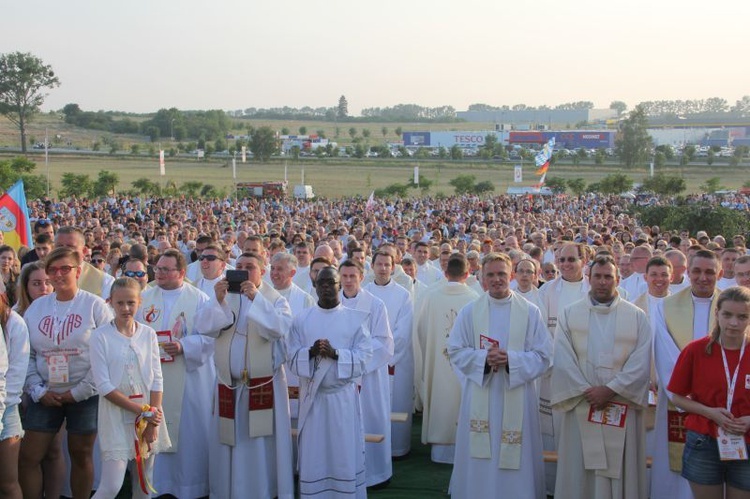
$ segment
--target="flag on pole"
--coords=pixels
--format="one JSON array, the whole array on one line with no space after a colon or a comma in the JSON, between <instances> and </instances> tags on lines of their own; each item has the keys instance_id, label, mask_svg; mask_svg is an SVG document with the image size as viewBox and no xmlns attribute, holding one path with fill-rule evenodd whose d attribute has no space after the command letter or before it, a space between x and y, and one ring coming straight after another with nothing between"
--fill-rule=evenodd
<instances>
[{"instance_id":1,"label":"flag on pole","mask_svg":"<svg viewBox=\"0 0 750 499\"><path fill-rule=\"evenodd\" d=\"M23 245L33 248L33 241L31 237L31 228L23 181L19 180L4 193L0 198L0 229L4 234L4 240L6 245L13 247L16 251Z\"/></svg>"},{"instance_id":2,"label":"flag on pole","mask_svg":"<svg viewBox=\"0 0 750 499\"><path fill-rule=\"evenodd\" d=\"M369 211L373 209L375 205L374 196L374 191L372 191L367 201L366 206L366 211Z\"/></svg>"},{"instance_id":3,"label":"flag on pole","mask_svg":"<svg viewBox=\"0 0 750 499\"><path fill-rule=\"evenodd\" d=\"M414 185L418 186L419 184L419 167L418 165L414 167Z\"/></svg>"},{"instance_id":4,"label":"flag on pole","mask_svg":"<svg viewBox=\"0 0 750 499\"><path fill-rule=\"evenodd\" d=\"M538 169L537 175L543 175L546 169L540 173L541 170L546 166L548 167L550 160L552 156L555 144L555 138L553 137L546 143L535 157L535 163Z\"/></svg>"},{"instance_id":5,"label":"flag on pole","mask_svg":"<svg viewBox=\"0 0 750 499\"><path fill-rule=\"evenodd\" d=\"M159 153L159 158L160 174L161 176L165 176L166 172L165 171L165 157L164 150L160 150Z\"/></svg>"},{"instance_id":6,"label":"flag on pole","mask_svg":"<svg viewBox=\"0 0 750 499\"><path fill-rule=\"evenodd\" d=\"M522 183L523 181L522 166L520 165L515 165L514 170L514 182L517 183Z\"/></svg>"},{"instance_id":7,"label":"flag on pole","mask_svg":"<svg viewBox=\"0 0 750 499\"><path fill-rule=\"evenodd\" d=\"M539 181L535 186L536 189L541 189L543 186L545 181L546 175L546 171L542 176Z\"/></svg>"}]
</instances>

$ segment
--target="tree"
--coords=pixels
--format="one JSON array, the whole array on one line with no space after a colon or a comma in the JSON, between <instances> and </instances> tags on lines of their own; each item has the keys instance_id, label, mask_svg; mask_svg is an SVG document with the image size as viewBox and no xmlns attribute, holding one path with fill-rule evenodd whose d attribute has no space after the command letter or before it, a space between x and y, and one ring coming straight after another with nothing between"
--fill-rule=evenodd
<instances>
[{"instance_id":1,"label":"tree","mask_svg":"<svg viewBox=\"0 0 750 499\"><path fill-rule=\"evenodd\" d=\"M348 117L348 102L345 96L343 94L339 100L336 115L338 118L343 119Z\"/></svg>"},{"instance_id":2,"label":"tree","mask_svg":"<svg viewBox=\"0 0 750 499\"><path fill-rule=\"evenodd\" d=\"M632 168L639 164L644 163L648 157L652 141L647 129L648 125L648 121L644 107L638 105L622 123L620 131L616 138L616 152L620 159L628 168Z\"/></svg>"},{"instance_id":3,"label":"tree","mask_svg":"<svg viewBox=\"0 0 750 499\"><path fill-rule=\"evenodd\" d=\"M553 176L546 179L545 186L549 188L553 193L557 194L561 194L565 193L568 184L565 178Z\"/></svg>"},{"instance_id":4,"label":"tree","mask_svg":"<svg viewBox=\"0 0 750 499\"><path fill-rule=\"evenodd\" d=\"M306 135L307 133L307 127L303 126L300 126L299 129L299 134L302 135Z\"/></svg>"},{"instance_id":5,"label":"tree","mask_svg":"<svg viewBox=\"0 0 750 499\"><path fill-rule=\"evenodd\" d=\"M62 198L77 196L85 197L89 195L93 188L93 184L88 174L76 174L67 172L62 174L61 183L62 187L59 191L59 196Z\"/></svg>"},{"instance_id":6,"label":"tree","mask_svg":"<svg viewBox=\"0 0 750 499\"><path fill-rule=\"evenodd\" d=\"M22 156L0 161L0 189L6 190L19 180L23 180L27 199L32 199L41 197L46 194L46 178L40 175L33 175L36 164L27 158Z\"/></svg>"},{"instance_id":7,"label":"tree","mask_svg":"<svg viewBox=\"0 0 750 499\"><path fill-rule=\"evenodd\" d=\"M693 160L696 153L696 146L691 144L684 146L683 152L683 156L687 156L687 161L689 162Z\"/></svg>"},{"instance_id":8,"label":"tree","mask_svg":"<svg viewBox=\"0 0 750 499\"><path fill-rule=\"evenodd\" d=\"M364 128L362 131L362 136L366 139L368 139L370 137L371 133L369 129Z\"/></svg>"},{"instance_id":9,"label":"tree","mask_svg":"<svg viewBox=\"0 0 750 499\"><path fill-rule=\"evenodd\" d=\"M568 187L575 196L580 196L586 192L586 184L583 178L576 178L574 179L570 179L566 182Z\"/></svg>"},{"instance_id":10,"label":"tree","mask_svg":"<svg viewBox=\"0 0 750 499\"><path fill-rule=\"evenodd\" d=\"M180 189L185 192L187 196L192 198L196 197L199 191L203 187L203 183L199 181L189 181L183 183Z\"/></svg>"},{"instance_id":11,"label":"tree","mask_svg":"<svg viewBox=\"0 0 750 499\"><path fill-rule=\"evenodd\" d=\"M618 194L632 190L633 184L633 180L627 175L618 173L618 174L609 174L598 183L599 191L604 194Z\"/></svg>"},{"instance_id":12,"label":"tree","mask_svg":"<svg viewBox=\"0 0 750 499\"><path fill-rule=\"evenodd\" d=\"M726 189L721 184L721 177L712 177L707 179L704 184L699 187L708 194L712 194L720 190Z\"/></svg>"},{"instance_id":13,"label":"tree","mask_svg":"<svg viewBox=\"0 0 750 499\"><path fill-rule=\"evenodd\" d=\"M493 192L495 188L491 181L487 180L486 181L478 182L474 187L474 192L477 194L481 194L487 192Z\"/></svg>"},{"instance_id":14,"label":"tree","mask_svg":"<svg viewBox=\"0 0 750 499\"><path fill-rule=\"evenodd\" d=\"M278 144L275 133L269 126L264 126L256 129L251 136L250 143L250 149L256 160L265 162L269 160L271 156L278 151Z\"/></svg>"},{"instance_id":15,"label":"tree","mask_svg":"<svg viewBox=\"0 0 750 499\"><path fill-rule=\"evenodd\" d=\"M288 127L282 127L281 132L282 135L289 135L290 131Z\"/></svg>"},{"instance_id":16,"label":"tree","mask_svg":"<svg viewBox=\"0 0 750 499\"><path fill-rule=\"evenodd\" d=\"M400 138L402 135L403 131L401 126L398 126L395 130L396 135Z\"/></svg>"},{"instance_id":17,"label":"tree","mask_svg":"<svg viewBox=\"0 0 750 499\"><path fill-rule=\"evenodd\" d=\"M612 101L610 104L609 109L615 110L617 113L618 117L624 113L627 109L627 107L628 107L626 103L622 101Z\"/></svg>"},{"instance_id":18,"label":"tree","mask_svg":"<svg viewBox=\"0 0 750 499\"><path fill-rule=\"evenodd\" d=\"M142 177L132 182L132 187L145 196L156 196L161 193L161 189L158 183L144 177Z\"/></svg>"},{"instance_id":19,"label":"tree","mask_svg":"<svg viewBox=\"0 0 750 499\"><path fill-rule=\"evenodd\" d=\"M388 128L384 126L381 129L381 133L382 133L384 140L387 135L388 133Z\"/></svg>"},{"instance_id":20,"label":"tree","mask_svg":"<svg viewBox=\"0 0 750 499\"><path fill-rule=\"evenodd\" d=\"M449 182L450 185L454 187L456 195L459 195L473 192L474 190L476 177L473 175L465 174L461 174L456 177Z\"/></svg>"},{"instance_id":21,"label":"tree","mask_svg":"<svg viewBox=\"0 0 750 499\"><path fill-rule=\"evenodd\" d=\"M294 160L298 160L300 155L301 149L299 145L295 145L291 147L290 152L291 155Z\"/></svg>"},{"instance_id":22,"label":"tree","mask_svg":"<svg viewBox=\"0 0 750 499\"><path fill-rule=\"evenodd\" d=\"M0 55L0 113L8 118L20 131L22 152L27 152L26 129L27 124L38 111L44 100L45 96L42 92L43 89L59 86L59 80L50 66L44 64L41 59L29 53L14 52Z\"/></svg>"},{"instance_id":23,"label":"tree","mask_svg":"<svg viewBox=\"0 0 750 499\"><path fill-rule=\"evenodd\" d=\"M115 195L117 185L119 182L119 177L117 173L106 171L108 170L100 170L96 181L94 182L92 192L94 196L102 196Z\"/></svg>"},{"instance_id":24,"label":"tree","mask_svg":"<svg viewBox=\"0 0 750 499\"><path fill-rule=\"evenodd\" d=\"M136 143L133 144L132 143L130 148L132 156L133 155L138 155L140 152L140 145Z\"/></svg>"},{"instance_id":25,"label":"tree","mask_svg":"<svg viewBox=\"0 0 750 499\"><path fill-rule=\"evenodd\" d=\"M658 195L676 195L686 190L686 183L684 178L676 176L668 176L661 172L651 177L647 177L643 179L641 189L642 191L651 192Z\"/></svg>"},{"instance_id":26,"label":"tree","mask_svg":"<svg viewBox=\"0 0 750 499\"><path fill-rule=\"evenodd\" d=\"M453 160L459 160L463 158L463 151L458 145L454 144L450 149L450 158Z\"/></svg>"},{"instance_id":27,"label":"tree","mask_svg":"<svg viewBox=\"0 0 750 499\"><path fill-rule=\"evenodd\" d=\"M350 127L348 131L349 134L352 139L353 139L356 137L357 133L357 129L354 127Z\"/></svg>"}]
</instances>

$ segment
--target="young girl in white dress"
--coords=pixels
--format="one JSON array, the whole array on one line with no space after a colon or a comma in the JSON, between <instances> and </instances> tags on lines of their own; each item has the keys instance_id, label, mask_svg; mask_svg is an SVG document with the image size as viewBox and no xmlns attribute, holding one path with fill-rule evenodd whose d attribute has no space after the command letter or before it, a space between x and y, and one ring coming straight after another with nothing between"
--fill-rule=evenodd
<instances>
[{"instance_id":1,"label":"young girl in white dress","mask_svg":"<svg viewBox=\"0 0 750 499\"><path fill-rule=\"evenodd\" d=\"M101 481L94 498L114 498L120 490L128 463L134 463L130 471L132 479L132 498L150 498L148 491L152 478L155 454L168 449L171 445L163 420L161 407L163 386L159 349L155 330L134 320L134 316L140 304L140 287L137 281L129 277L116 279L112 286L110 300L116 318L110 323L97 328L91 335L91 366L97 390L101 396L98 411L98 435L103 463ZM151 448L144 454L140 472L137 465L135 424L137 419L148 421L140 439Z\"/></svg>"}]
</instances>

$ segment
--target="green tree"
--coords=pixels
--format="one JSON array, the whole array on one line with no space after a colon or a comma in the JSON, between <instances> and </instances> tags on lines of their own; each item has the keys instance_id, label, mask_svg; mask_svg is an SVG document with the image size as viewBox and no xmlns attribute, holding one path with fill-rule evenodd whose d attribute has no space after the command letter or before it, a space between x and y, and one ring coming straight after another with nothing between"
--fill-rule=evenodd
<instances>
[{"instance_id":1,"label":"green tree","mask_svg":"<svg viewBox=\"0 0 750 499\"><path fill-rule=\"evenodd\" d=\"M348 131L349 134L352 139L353 139L356 137L357 133L357 129L354 127L350 127Z\"/></svg>"},{"instance_id":2,"label":"green tree","mask_svg":"<svg viewBox=\"0 0 750 499\"><path fill-rule=\"evenodd\" d=\"M474 191L476 194L480 194L488 192L494 192L495 188L491 181L487 180L483 181L477 183L474 187Z\"/></svg>"},{"instance_id":3,"label":"green tree","mask_svg":"<svg viewBox=\"0 0 750 499\"><path fill-rule=\"evenodd\" d=\"M458 145L454 144L450 149L450 158L453 160L459 160L463 158L463 151Z\"/></svg>"},{"instance_id":4,"label":"green tree","mask_svg":"<svg viewBox=\"0 0 750 499\"><path fill-rule=\"evenodd\" d=\"M117 184L119 183L119 174L105 170L100 170L97 178L93 185L92 194L95 196L107 196L111 195L115 197Z\"/></svg>"},{"instance_id":5,"label":"green tree","mask_svg":"<svg viewBox=\"0 0 750 499\"><path fill-rule=\"evenodd\" d=\"M133 144L132 143L130 148L132 156L133 155L138 155L140 152L140 145L136 143Z\"/></svg>"},{"instance_id":6,"label":"green tree","mask_svg":"<svg viewBox=\"0 0 750 499\"><path fill-rule=\"evenodd\" d=\"M609 108L615 110L617 113L618 117L624 113L627 109L627 105L625 102L616 100L611 102Z\"/></svg>"},{"instance_id":7,"label":"green tree","mask_svg":"<svg viewBox=\"0 0 750 499\"><path fill-rule=\"evenodd\" d=\"M567 180L567 186L575 196L580 196L586 192L586 184L583 178L575 178Z\"/></svg>"},{"instance_id":8,"label":"green tree","mask_svg":"<svg viewBox=\"0 0 750 499\"><path fill-rule=\"evenodd\" d=\"M388 128L384 126L381 128L381 132L384 139L385 139L388 133Z\"/></svg>"},{"instance_id":9,"label":"green tree","mask_svg":"<svg viewBox=\"0 0 750 499\"><path fill-rule=\"evenodd\" d=\"M709 149L707 159L707 163L710 167L715 161L716 154L715 151L713 149Z\"/></svg>"},{"instance_id":10,"label":"green tree","mask_svg":"<svg viewBox=\"0 0 750 499\"><path fill-rule=\"evenodd\" d=\"M281 135L289 135L290 131L288 127L282 127L281 131Z\"/></svg>"},{"instance_id":11,"label":"green tree","mask_svg":"<svg viewBox=\"0 0 750 499\"><path fill-rule=\"evenodd\" d=\"M62 198L66 198L74 196L78 196L85 197L89 196L93 189L93 183L88 174L76 174L69 172L67 172L62 174L61 183L62 187L59 191L59 196Z\"/></svg>"},{"instance_id":12,"label":"green tree","mask_svg":"<svg viewBox=\"0 0 750 499\"><path fill-rule=\"evenodd\" d=\"M183 183L180 189L185 193L188 197L193 198L197 197L198 193L202 187L203 183L199 181L189 181Z\"/></svg>"},{"instance_id":13,"label":"green tree","mask_svg":"<svg viewBox=\"0 0 750 499\"><path fill-rule=\"evenodd\" d=\"M366 139L370 139L369 138L371 134L371 133L369 129L363 128L362 132L362 136Z\"/></svg>"},{"instance_id":14,"label":"green tree","mask_svg":"<svg viewBox=\"0 0 750 499\"><path fill-rule=\"evenodd\" d=\"M27 125L37 112L44 101L45 96L43 89L59 86L59 80L50 66L45 64L41 59L29 53L14 52L0 55L0 114L4 115L19 129L21 141L21 149L24 154L27 150L26 131Z\"/></svg>"},{"instance_id":15,"label":"green tree","mask_svg":"<svg viewBox=\"0 0 750 499\"><path fill-rule=\"evenodd\" d=\"M348 102L345 96L341 95L338 105L336 115L338 118L343 119L348 117Z\"/></svg>"},{"instance_id":16,"label":"green tree","mask_svg":"<svg viewBox=\"0 0 750 499\"><path fill-rule=\"evenodd\" d=\"M689 162L693 160L696 153L696 146L691 144L684 146L683 152L683 156L687 156L687 161Z\"/></svg>"},{"instance_id":17,"label":"green tree","mask_svg":"<svg viewBox=\"0 0 750 499\"><path fill-rule=\"evenodd\" d=\"M641 190L647 192L652 192L659 195L676 195L686 190L686 183L684 178L677 176L668 176L661 172L653 176L644 178L642 182Z\"/></svg>"},{"instance_id":18,"label":"green tree","mask_svg":"<svg viewBox=\"0 0 750 499\"><path fill-rule=\"evenodd\" d=\"M421 190L423 194L429 191L435 182L424 175L420 175L419 180L419 185L415 184L413 176L408 179L407 184L410 188L417 188Z\"/></svg>"},{"instance_id":19,"label":"green tree","mask_svg":"<svg viewBox=\"0 0 750 499\"><path fill-rule=\"evenodd\" d=\"M660 145L655 148L656 153L657 152L662 152L664 155L666 160L672 161L671 160L675 158L673 157L675 156L674 149L671 145Z\"/></svg>"},{"instance_id":20,"label":"green tree","mask_svg":"<svg viewBox=\"0 0 750 499\"><path fill-rule=\"evenodd\" d=\"M557 194L561 194L565 193L568 186L568 183L565 178L561 177L553 176L545 179L545 186L549 188L553 193Z\"/></svg>"},{"instance_id":21,"label":"green tree","mask_svg":"<svg viewBox=\"0 0 750 499\"><path fill-rule=\"evenodd\" d=\"M700 186L701 190L709 194L712 194L716 192L725 188L721 183L721 177L711 177L705 181L705 183Z\"/></svg>"},{"instance_id":22,"label":"green tree","mask_svg":"<svg viewBox=\"0 0 750 499\"><path fill-rule=\"evenodd\" d=\"M143 177L132 182L131 184L135 190L145 196L156 196L160 194L161 190L159 184L147 178Z\"/></svg>"},{"instance_id":23,"label":"green tree","mask_svg":"<svg viewBox=\"0 0 750 499\"><path fill-rule=\"evenodd\" d=\"M395 130L396 135L400 138L402 135L403 131L401 126L398 126Z\"/></svg>"},{"instance_id":24,"label":"green tree","mask_svg":"<svg viewBox=\"0 0 750 499\"><path fill-rule=\"evenodd\" d=\"M689 205L685 204L636 207L637 216L644 226L653 225L658 225L664 230L676 231L686 229L693 233L699 230L710 230L710 235L721 234L740 234L746 232L750 221L746 212L727 208L713 204L706 203L695 205Z\"/></svg>"},{"instance_id":25,"label":"green tree","mask_svg":"<svg viewBox=\"0 0 750 499\"><path fill-rule=\"evenodd\" d=\"M656 168L663 168L666 163L666 156L663 152L659 151L656 151L654 157L654 164Z\"/></svg>"},{"instance_id":26,"label":"green tree","mask_svg":"<svg viewBox=\"0 0 750 499\"><path fill-rule=\"evenodd\" d=\"M475 187L475 182L476 178L474 175L466 174L461 174L454 178L449 182L449 185L453 186L457 195L460 195L473 192Z\"/></svg>"},{"instance_id":27,"label":"green tree","mask_svg":"<svg viewBox=\"0 0 750 499\"><path fill-rule=\"evenodd\" d=\"M302 135L306 135L307 133L307 127L305 126L300 126L299 129L299 134Z\"/></svg>"},{"instance_id":28,"label":"green tree","mask_svg":"<svg viewBox=\"0 0 750 499\"><path fill-rule=\"evenodd\" d=\"M648 133L648 122L645 109L642 105L638 105L622 123L620 131L616 138L616 152L621 161L626 167L631 168L643 163L647 160L651 146L652 140Z\"/></svg>"},{"instance_id":29,"label":"green tree","mask_svg":"<svg viewBox=\"0 0 750 499\"><path fill-rule=\"evenodd\" d=\"M617 173L608 175L599 181L599 191L604 194L618 194L630 191L633 187L633 181L628 175Z\"/></svg>"},{"instance_id":30,"label":"green tree","mask_svg":"<svg viewBox=\"0 0 750 499\"><path fill-rule=\"evenodd\" d=\"M299 145L295 145L291 147L290 152L291 155L294 160L298 160L300 155L301 149Z\"/></svg>"},{"instance_id":31,"label":"green tree","mask_svg":"<svg viewBox=\"0 0 750 499\"><path fill-rule=\"evenodd\" d=\"M278 150L278 144L275 133L269 126L264 126L254 130L250 140L250 149L254 156L258 161L265 162L269 160Z\"/></svg>"},{"instance_id":32,"label":"green tree","mask_svg":"<svg viewBox=\"0 0 750 499\"><path fill-rule=\"evenodd\" d=\"M46 194L46 178L42 176L33 174L36 164L27 158L22 156L0 161L0 189L6 190L19 180L23 180L27 199L32 199L41 197Z\"/></svg>"},{"instance_id":33,"label":"green tree","mask_svg":"<svg viewBox=\"0 0 750 499\"><path fill-rule=\"evenodd\" d=\"M606 157L606 153L605 150L600 148L596 150L595 155L595 164L598 165L603 165Z\"/></svg>"}]
</instances>

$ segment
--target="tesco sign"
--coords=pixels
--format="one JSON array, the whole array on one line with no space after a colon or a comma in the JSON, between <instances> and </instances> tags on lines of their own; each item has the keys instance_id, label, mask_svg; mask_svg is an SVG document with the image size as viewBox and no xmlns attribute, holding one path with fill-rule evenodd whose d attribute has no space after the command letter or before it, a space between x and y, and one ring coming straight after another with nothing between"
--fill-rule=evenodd
<instances>
[{"instance_id":1,"label":"tesco sign","mask_svg":"<svg viewBox=\"0 0 750 499\"><path fill-rule=\"evenodd\" d=\"M483 144L486 138L482 135L461 135L455 134L454 139L455 143L460 144L462 143L467 144Z\"/></svg>"}]
</instances>

